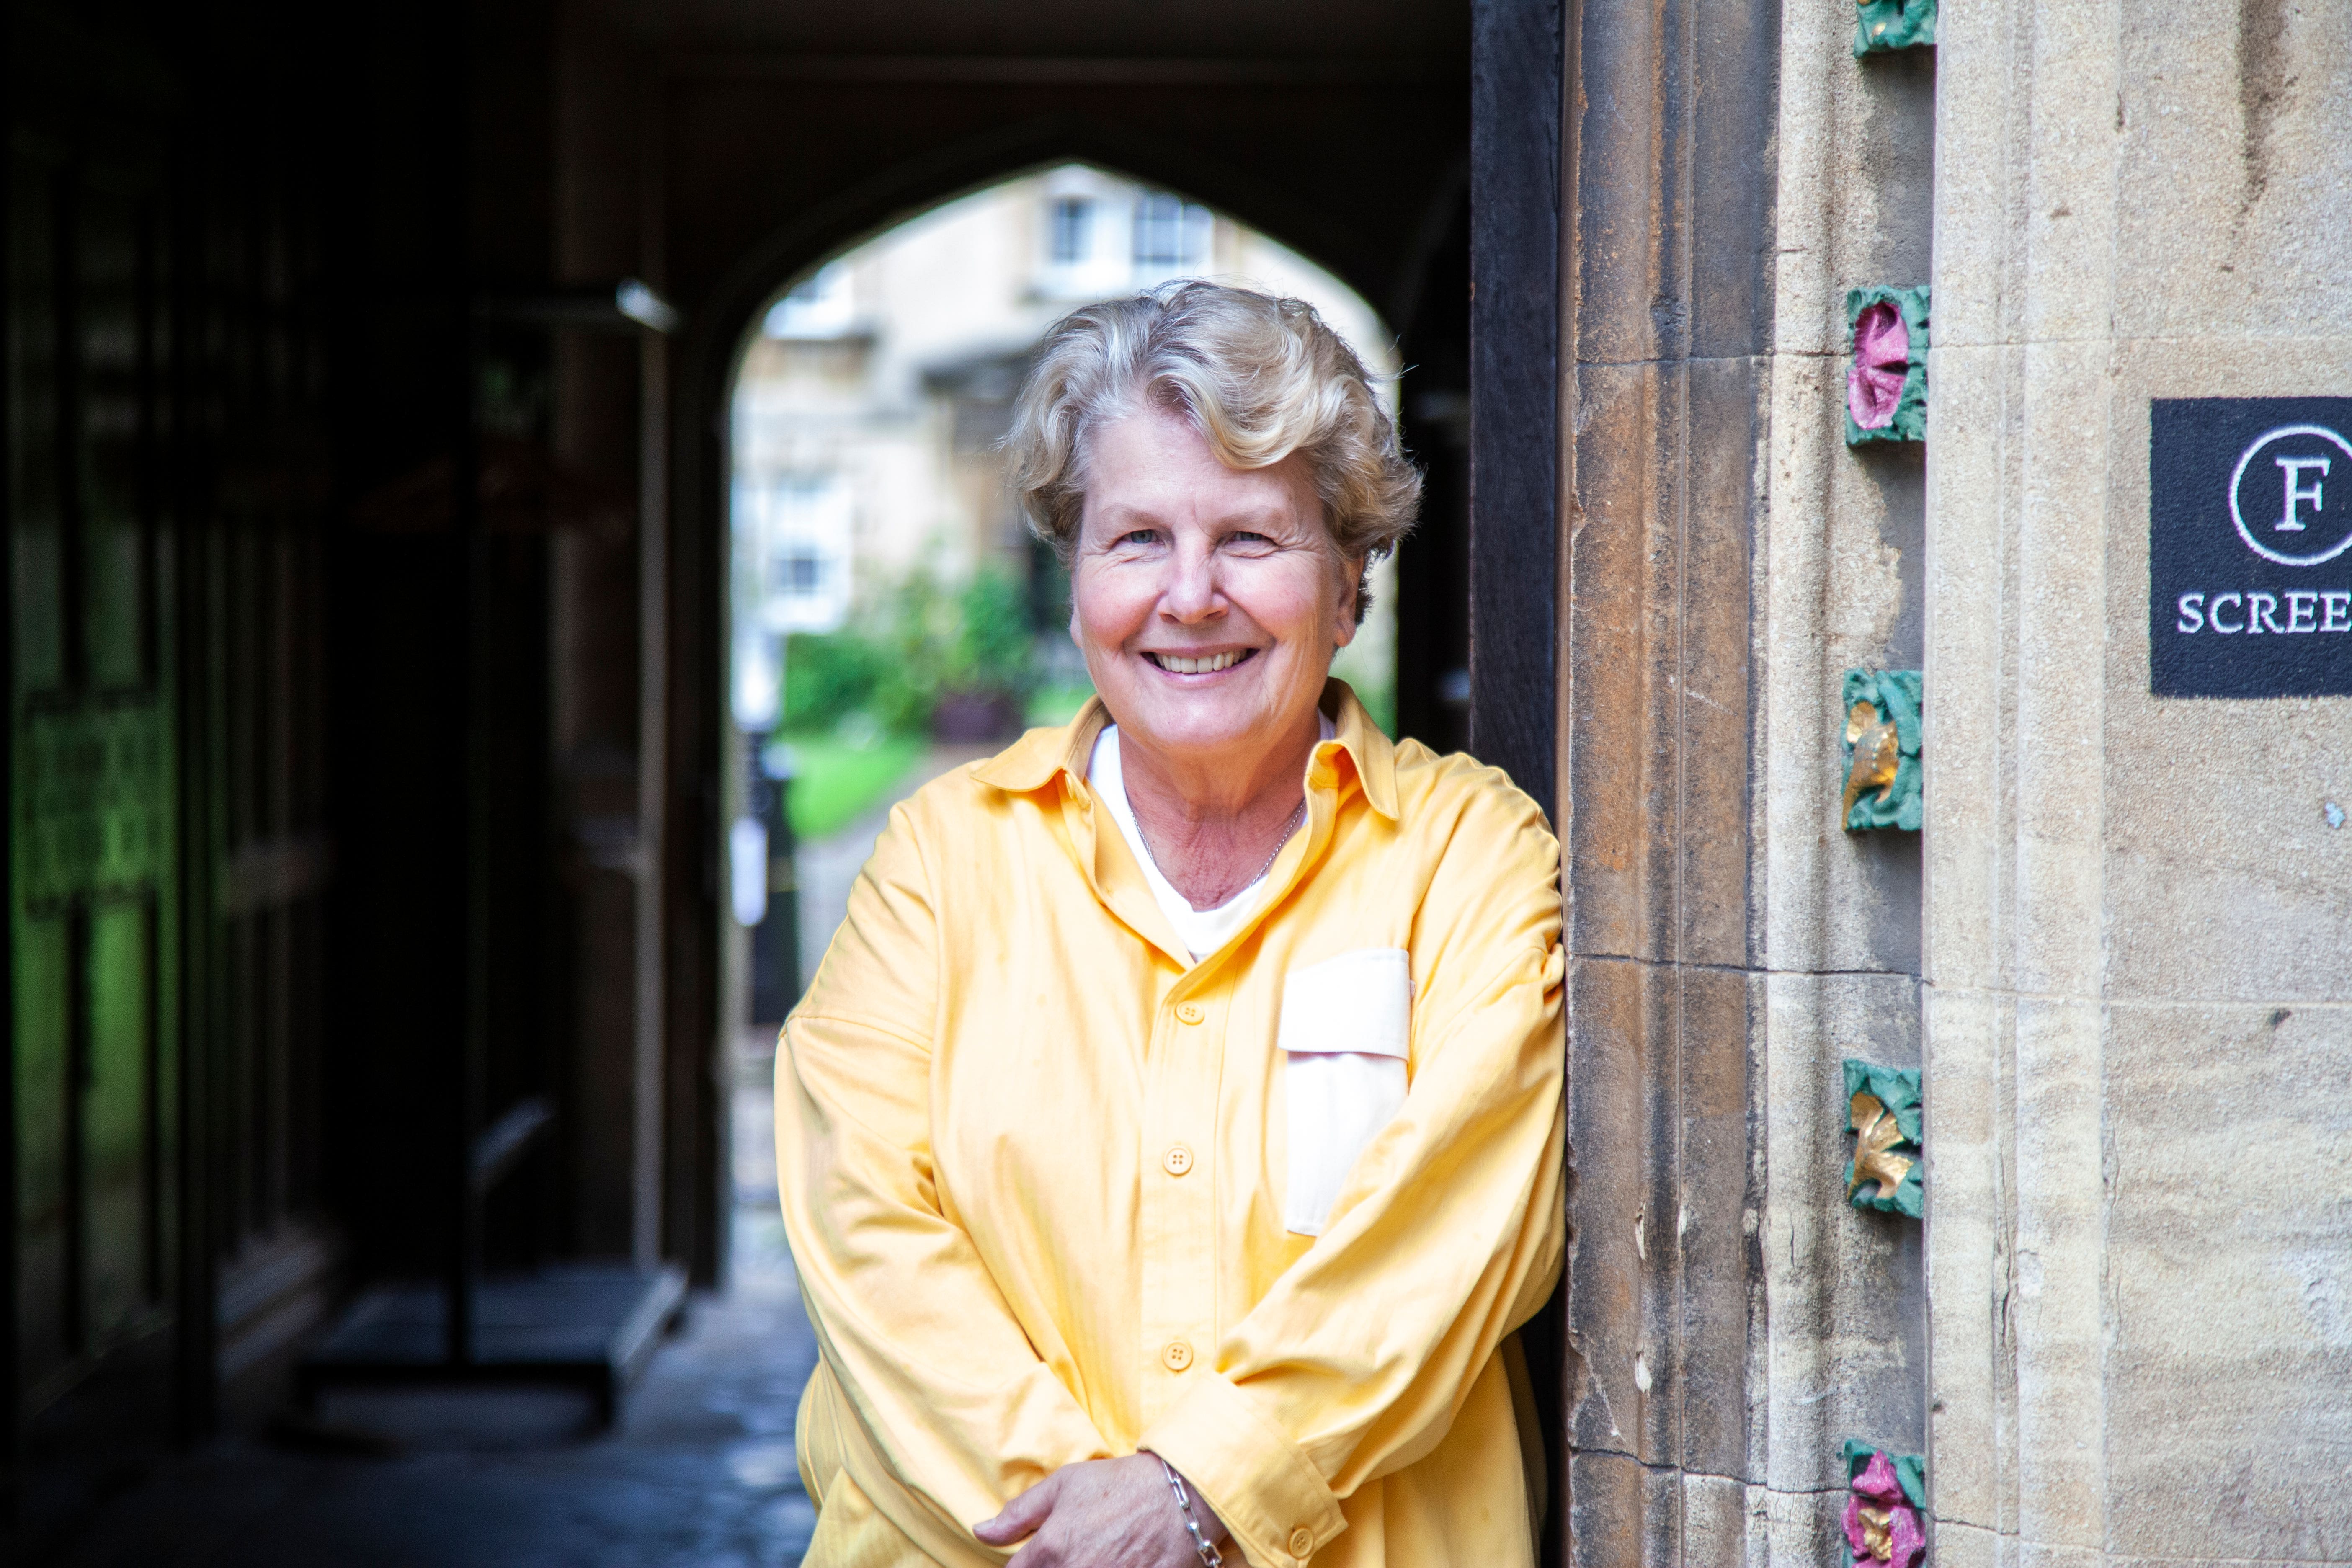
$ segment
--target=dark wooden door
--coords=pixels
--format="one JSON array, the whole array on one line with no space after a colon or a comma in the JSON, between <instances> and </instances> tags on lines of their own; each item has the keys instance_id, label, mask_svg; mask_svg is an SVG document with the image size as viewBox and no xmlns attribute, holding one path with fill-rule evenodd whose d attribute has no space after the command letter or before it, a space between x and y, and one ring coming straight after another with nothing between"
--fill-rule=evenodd
<instances>
[{"instance_id":1,"label":"dark wooden door","mask_svg":"<svg viewBox=\"0 0 2352 1568\"><path fill-rule=\"evenodd\" d=\"M8 492L12 563L10 940L13 971L18 1389L26 1409L42 1407L103 1357L169 1322L176 1190L176 878L178 765L170 552L159 525L168 322L162 286L172 270L160 188L135 167L95 170L67 150L34 144L14 148L9 179Z\"/></svg>"},{"instance_id":2,"label":"dark wooden door","mask_svg":"<svg viewBox=\"0 0 2352 1568\"><path fill-rule=\"evenodd\" d=\"M45 69L13 79L5 174L5 379L9 970L0 1072L0 1205L10 1222L0 1318L22 1500L68 1508L81 1480L34 1473L77 1450L119 1454L206 1426L222 1387L282 1355L323 1307L339 1247L321 1216L325 825L325 522L330 504L320 179L303 142L258 137L238 119L262 100L197 103L204 76L168 50L79 36L68 20L28 6L16 11L13 46Z\"/></svg>"}]
</instances>

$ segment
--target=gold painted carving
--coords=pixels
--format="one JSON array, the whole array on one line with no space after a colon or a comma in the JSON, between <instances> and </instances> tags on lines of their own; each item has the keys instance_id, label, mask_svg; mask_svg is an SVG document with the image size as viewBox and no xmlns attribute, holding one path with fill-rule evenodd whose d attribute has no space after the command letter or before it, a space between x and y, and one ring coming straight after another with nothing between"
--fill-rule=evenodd
<instances>
[{"instance_id":1,"label":"gold painted carving","mask_svg":"<svg viewBox=\"0 0 2352 1568\"><path fill-rule=\"evenodd\" d=\"M1892 1525L1891 1510L1865 1505L1857 1508L1856 1514L1863 1531L1864 1549L1868 1557L1881 1563L1889 1562L1892 1556Z\"/></svg>"},{"instance_id":2,"label":"gold painted carving","mask_svg":"<svg viewBox=\"0 0 2352 1568\"><path fill-rule=\"evenodd\" d=\"M1863 1182L1875 1180L1883 1195L1892 1196L1913 1167L1914 1161L1889 1151L1906 1138L1895 1118L1875 1096L1865 1090L1855 1093L1850 1101L1850 1126L1858 1135L1847 1194L1850 1201Z\"/></svg>"},{"instance_id":3,"label":"gold painted carving","mask_svg":"<svg viewBox=\"0 0 2352 1568\"><path fill-rule=\"evenodd\" d=\"M1879 790L1878 805L1888 804L1899 769L1900 758L1897 729L1891 718L1882 719L1876 705L1866 700L1856 701L1850 710L1844 741L1853 748L1852 762L1843 797L1840 816L1841 824L1848 821L1856 800L1871 788Z\"/></svg>"}]
</instances>

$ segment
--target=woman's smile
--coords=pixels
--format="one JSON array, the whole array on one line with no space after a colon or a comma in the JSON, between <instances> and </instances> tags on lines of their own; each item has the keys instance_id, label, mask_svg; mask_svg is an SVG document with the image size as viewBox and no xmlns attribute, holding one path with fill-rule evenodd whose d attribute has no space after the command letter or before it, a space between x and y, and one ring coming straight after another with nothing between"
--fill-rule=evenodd
<instances>
[{"instance_id":1,"label":"woman's smile","mask_svg":"<svg viewBox=\"0 0 2352 1568\"><path fill-rule=\"evenodd\" d=\"M1259 650L1253 647L1188 655L1171 652L1146 650L1142 657L1156 668L1168 674L1182 677L1205 677L1222 673L1254 658Z\"/></svg>"}]
</instances>

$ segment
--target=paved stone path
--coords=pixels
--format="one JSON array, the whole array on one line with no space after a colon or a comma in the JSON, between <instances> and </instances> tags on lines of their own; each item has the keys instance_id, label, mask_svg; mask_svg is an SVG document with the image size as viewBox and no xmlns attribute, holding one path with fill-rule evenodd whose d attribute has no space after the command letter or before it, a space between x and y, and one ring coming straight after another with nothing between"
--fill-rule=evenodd
<instances>
[{"instance_id":1,"label":"paved stone path","mask_svg":"<svg viewBox=\"0 0 2352 1568\"><path fill-rule=\"evenodd\" d=\"M399 1444L389 1457L296 1451L257 1439L226 1442L175 1464L108 1508L60 1561L60 1568L782 1568L797 1563L814 1521L797 1475L793 1439L793 1411L816 1354L772 1203L773 1172L740 1143L733 1282L725 1296L696 1298L682 1332L659 1349L611 1434L584 1433L585 1401L552 1391L341 1394L321 1413L335 1427L381 1434ZM738 1121L754 1139L765 1121L766 1061L742 1063Z\"/></svg>"}]
</instances>

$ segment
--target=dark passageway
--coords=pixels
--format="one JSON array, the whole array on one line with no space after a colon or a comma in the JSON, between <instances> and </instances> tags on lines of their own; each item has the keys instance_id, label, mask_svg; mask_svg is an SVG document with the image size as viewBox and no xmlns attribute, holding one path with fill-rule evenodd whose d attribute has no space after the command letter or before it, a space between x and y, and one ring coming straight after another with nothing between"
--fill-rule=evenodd
<instances>
[{"instance_id":1,"label":"dark passageway","mask_svg":"<svg viewBox=\"0 0 2352 1568\"><path fill-rule=\"evenodd\" d=\"M1015 174L1086 162L1228 212L1331 271L1395 330L1406 442L1430 472L1428 511L1397 563L1398 726L1447 750L1467 740L1471 14L1460 0L1325 4L754 5L558 0L308 7L29 3L11 8L5 328L12 894L0 1182L12 1228L0 1300L8 1398L5 1536L11 1561L360 1564L791 1562L806 1517L788 1454L793 1394L812 1354L769 1202L738 1205L742 1102L765 1086L730 1010L725 840L735 801L726 709L726 405L737 349L778 289L910 214ZM638 1379L601 1436L591 1394L540 1376L499 1304L585 1271L622 1283L594 1332L556 1358L576 1376ZM395 1298L422 1315L370 1339Z\"/></svg>"},{"instance_id":2,"label":"dark passageway","mask_svg":"<svg viewBox=\"0 0 2352 1568\"><path fill-rule=\"evenodd\" d=\"M313 1422L222 1440L107 1508L59 1562L63 1568L633 1568L652 1563L695 1568L756 1568L795 1561L814 1522L793 1463L793 1407L817 1352L796 1292L774 1203L772 1159L757 1154L769 1117L752 1062L738 1097L738 1128L750 1150L738 1174L728 1290L695 1304L628 1396L615 1431L601 1431L583 1395L559 1389L347 1393L324 1399Z\"/></svg>"}]
</instances>

